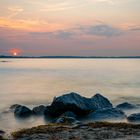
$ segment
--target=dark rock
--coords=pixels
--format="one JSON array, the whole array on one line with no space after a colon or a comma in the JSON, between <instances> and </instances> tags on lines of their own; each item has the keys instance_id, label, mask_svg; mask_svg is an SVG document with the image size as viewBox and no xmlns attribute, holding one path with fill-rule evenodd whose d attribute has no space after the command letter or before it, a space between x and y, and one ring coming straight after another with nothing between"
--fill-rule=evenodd
<instances>
[{"instance_id":1,"label":"dark rock","mask_svg":"<svg viewBox=\"0 0 140 140\"><path fill-rule=\"evenodd\" d=\"M0 131L0 135L6 134L5 133L5 131L1 130Z\"/></svg>"},{"instance_id":2,"label":"dark rock","mask_svg":"<svg viewBox=\"0 0 140 140\"><path fill-rule=\"evenodd\" d=\"M15 117L22 118L28 117L32 115L32 111L28 108L25 106L17 106L15 109L14 113Z\"/></svg>"},{"instance_id":3,"label":"dark rock","mask_svg":"<svg viewBox=\"0 0 140 140\"><path fill-rule=\"evenodd\" d=\"M64 113L60 116L65 117L70 117L77 118L77 115L72 112L68 111Z\"/></svg>"},{"instance_id":4,"label":"dark rock","mask_svg":"<svg viewBox=\"0 0 140 140\"><path fill-rule=\"evenodd\" d=\"M51 105L47 107L46 112L45 110L45 115L49 113L51 115L56 117L59 116L65 112L69 111L73 112L78 115L85 114L89 113L91 110L91 106L89 105L91 105L89 101L90 100L86 98L79 95L80 94L74 93L69 93L71 94L67 94L57 97L56 99L55 97ZM93 107L92 109L94 109Z\"/></svg>"},{"instance_id":5,"label":"dark rock","mask_svg":"<svg viewBox=\"0 0 140 140\"><path fill-rule=\"evenodd\" d=\"M61 116L63 117L58 117L60 118L56 119L55 123L66 124L79 124L80 122L74 118L72 117Z\"/></svg>"},{"instance_id":6,"label":"dark rock","mask_svg":"<svg viewBox=\"0 0 140 140\"><path fill-rule=\"evenodd\" d=\"M0 140L5 140L3 136L4 136L6 132L2 130L0 130Z\"/></svg>"},{"instance_id":7,"label":"dark rock","mask_svg":"<svg viewBox=\"0 0 140 140\"><path fill-rule=\"evenodd\" d=\"M131 114L131 115L127 117L127 120L130 122L140 122L140 113L134 113L136 114Z\"/></svg>"},{"instance_id":8,"label":"dark rock","mask_svg":"<svg viewBox=\"0 0 140 140\"><path fill-rule=\"evenodd\" d=\"M96 110L106 108L112 108L113 106L111 102L106 98L103 96L99 94L95 94L97 95L94 95L91 99L93 106L95 106Z\"/></svg>"},{"instance_id":9,"label":"dark rock","mask_svg":"<svg viewBox=\"0 0 140 140\"><path fill-rule=\"evenodd\" d=\"M72 112L68 111L64 113L57 119L56 119L55 123L59 123L68 124L79 124L80 122L76 119L77 117L77 115Z\"/></svg>"},{"instance_id":10,"label":"dark rock","mask_svg":"<svg viewBox=\"0 0 140 140\"><path fill-rule=\"evenodd\" d=\"M126 119L126 117L125 113L118 109L114 108L108 108L104 109L101 109L91 113L86 117L87 120L100 121L107 121L112 120L115 121L113 120L119 121L117 120L122 120Z\"/></svg>"},{"instance_id":11,"label":"dark rock","mask_svg":"<svg viewBox=\"0 0 140 140\"><path fill-rule=\"evenodd\" d=\"M19 140L31 140L33 139L29 137L26 137L18 139Z\"/></svg>"},{"instance_id":12,"label":"dark rock","mask_svg":"<svg viewBox=\"0 0 140 140\"><path fill-rule=\"evenodd\" d=\"M9 109L10 109L10 111L14 112L16 108L17 107L22 106L18 104L14 104L12 105L11 105Z\"/></svg>"},{"instance_id":13,"label":"dark rock","mask_svg":"<svg viewBox=\"0 0 140 140\"><path fill-rule=\"evenodd\" d=\"M118 108L122 110L128 110L133 109L137 109L139 107L137 105L131 104L127 102L123 102L125 103L122 103L116 106L116 108Z\"/></svg>"},{"instance_id":14,"label":"dark rock","mask_svg":"<svg viewBox=\"0 0 140 140\"><path fill-rule=\"evenodd\" d=\"M39 105L41 106L34 107L32 111L34 115L44 115L44 112L46 108L44 105Z\"/></svg>"},{"instance_id":15,"label":"dark rock","mask_svg":"<svg viewBox=\"0 0 140 140\"><path fill-rule=\"evenodd\" d=\"M93 97L92 98L88 98L78 95L80 94L74 93L70 93L58 97L54 99L51 105L47 107L45 111L45 115L51 114L50 115L55 117L59 116L65 112L70 111L74 113L79 116L84 115L85 115L100 108L108 108L112 107L112 105L108 99L99 94L97 94Z\"/></svg>"}]
</instances>

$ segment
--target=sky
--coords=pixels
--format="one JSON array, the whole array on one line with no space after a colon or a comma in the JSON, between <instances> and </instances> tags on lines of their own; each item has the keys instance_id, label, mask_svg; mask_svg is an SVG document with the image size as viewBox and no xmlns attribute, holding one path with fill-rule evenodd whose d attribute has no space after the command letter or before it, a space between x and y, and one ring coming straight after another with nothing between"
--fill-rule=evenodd
<instances>
[{"instance_id":1,"label":"sky","mask_svg":"<svg viewBox=\"0 0 140 140\"><path fill-rule=\"evenodd\" d=\"M0 0L0 55L20 55L29 56L58 55L64 56L68 55L73 56L135 56L140 56L140 0Z\"/></svg>"}]
</instances>

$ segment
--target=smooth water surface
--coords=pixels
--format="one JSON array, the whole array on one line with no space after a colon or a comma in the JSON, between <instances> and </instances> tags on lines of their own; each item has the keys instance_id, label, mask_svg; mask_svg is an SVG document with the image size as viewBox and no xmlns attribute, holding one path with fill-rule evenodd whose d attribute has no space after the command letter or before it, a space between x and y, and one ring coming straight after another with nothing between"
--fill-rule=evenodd
<instances>
[{"instance_id":1,"label":"smooth water surface","mask_svg":"<svg viewBox=\"0 0 140 140\"><path fill-rule=\"evenodd\" d=\"M26 105L32 108L34 106L41 104L49 104L52 100L54 96L58 96L66 93L73 92L77 92L87 97L91 97L96 93L100 93L108 98L115 104L120 102L127 101L136 103L140 103L140 59L0 59L0 113L8 109L10 105L17 103ZM5 113L1 113L0 118L0 129L14 130L20 128L25 127L29 127L44 123L43 119L36 118L32 118L28 120L24 121L15 120L13 114Z\"/></svg>"}]
</instances>

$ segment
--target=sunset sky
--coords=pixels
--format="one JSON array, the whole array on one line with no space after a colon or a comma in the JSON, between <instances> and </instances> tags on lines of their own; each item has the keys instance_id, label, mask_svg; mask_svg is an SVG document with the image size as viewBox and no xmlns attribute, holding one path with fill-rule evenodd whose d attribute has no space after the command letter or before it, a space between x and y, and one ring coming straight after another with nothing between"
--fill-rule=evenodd
<instances>
[{"instance_id":1,"label":"sunset sky","mask_svg":"<svg viewBox=\"0 0 140 140\"><path fill-rule=\"evenodd\" d=\"M29 56L52 55L70 55L93 56L133 56L140 55L140 0L0 0L0 55L24 55Z\"/></svg>"}]
</instances>

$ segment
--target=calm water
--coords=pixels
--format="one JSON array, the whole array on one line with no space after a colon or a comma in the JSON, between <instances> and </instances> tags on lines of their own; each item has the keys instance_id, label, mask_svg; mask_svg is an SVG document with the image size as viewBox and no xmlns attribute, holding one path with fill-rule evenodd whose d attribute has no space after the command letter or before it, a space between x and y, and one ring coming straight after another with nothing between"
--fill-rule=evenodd
<instances>
[{"instance_id":1,"label":"calm water","mask_svg":"<svg viewBox=\"0 0 140 140\"><path fill-rule=\"evenodd\" d=\"M0 59L0 112L7 110L10 105L17 103L26 105L32 108L33 106L41 104L47 104L51 102L54 96L57 96L66 93L74 91L79 93L82 95L89 97L93 96L96 93L100 93L105 96L106 96L115 104L120 102L127 101L136 103L140 103L140 59ZM0 129L13 130L24 127L29 127L34 126L40 124L44 124L44 120L39 118L32 118L28 120L21 121L15 120L13 114L9 113L0 113ZM8 62L2 62L6 60Z\"/></svg>"}]
</instances>

